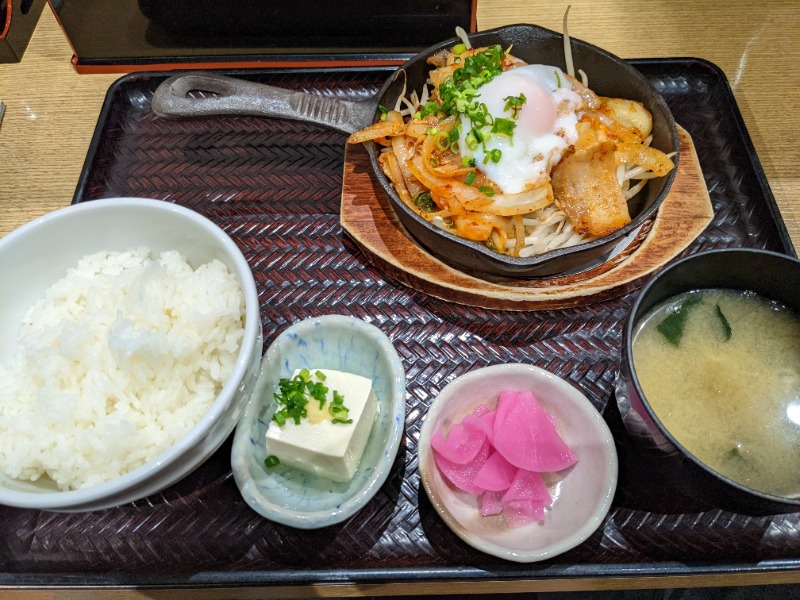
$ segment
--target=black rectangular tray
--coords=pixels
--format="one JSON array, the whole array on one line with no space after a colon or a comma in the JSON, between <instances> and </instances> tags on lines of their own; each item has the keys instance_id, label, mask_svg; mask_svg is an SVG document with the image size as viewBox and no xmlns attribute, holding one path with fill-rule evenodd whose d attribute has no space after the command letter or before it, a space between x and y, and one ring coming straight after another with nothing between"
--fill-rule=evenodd
<instances>
[{"instance_id":1,"label":"black rectangular tray","mask_svg":"<svg viewBox=\"0 0 800 600\"><path fill-rule=\"evenodd\" d=\"M257 280L266 345L289 324L310 316L334 313L355 315L380 327L393 340L407 371L407 416L404 440L388 481L362 511L344 523L314 531L299 531L269 522L250 509L240 497L230 470L230 440L191 476L161 493L122 507L86 514L56 514L0 506L0 585L71 586L268 586L295 584L464 582L493 581L501 592L503 582L548 579L574 581L604 577L632 578L645 587L647 578L751 573L800 583L800 514L752 517L702 505L671 488L656 458L636 449L622 427L613 394L623 324L634 293L585 307L539 312L505 312L451 304L403 286L376 269L342 231L339 218L345 135L304 123L246 117L164 120L150 112L151 95L166 74L136 74L121 78L109 90L73 202L121 196L143 196L183 204L213 219L231 235L247 257ZM479 367L504 362L530 362L560 375L582 390L603 414L615 435L620 459L619 487L608 518L586 542L559 557L523 566L487 556L463 544L437 516L420 484L415 450L429 401L453 377ZM714 220L686 252L719 247L754 247L795 254L724 74L711 63L689 58L632 61L666 98L678 121L693 137L715 212ZM235 72L228 73L284 87L358 100L374 95L392 70L368 69Z\"/></svg>"}]
</instances>

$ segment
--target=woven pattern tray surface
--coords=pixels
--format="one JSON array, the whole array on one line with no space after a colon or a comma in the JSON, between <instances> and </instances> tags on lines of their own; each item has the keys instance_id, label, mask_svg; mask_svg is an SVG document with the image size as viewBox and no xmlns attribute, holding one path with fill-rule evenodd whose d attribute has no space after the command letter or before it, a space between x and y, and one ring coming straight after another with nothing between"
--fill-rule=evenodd
<instances>
[{"instance_id":1,"label":"woven pattern tray surface","mask_svg":"<svg viewBox=\"0 0 800 600\"><path fill-rule=\"evenodd\" d=\"M392 339L407 369L407 414L404 440L388 481L366 508L345 523L316 531L300 531L273 524L252 511L240 497L230 471L230 442L187 479L158 495L114 509L86 514L58 514L0 507L0 584L226 584L486 578L560 577L611 574L647 575L799 568L800 564L800 514L752 518L701 505L670 488L669 465L634 448L621 425L613 396L622 328L635 293L577 308L535 312L513 312L468 307L441 301L398 283L376 269L342 231L339 221L345 135L303 123L242 117L166 120L153 116L148 103L162 75L134 75L119 80L108 95L74 200L80 202L118 196L143 196L183 204L213 219L233 237L253 268L260 295L265 345L293 321L322 314L351 314L379 326ZM451 378L478 367L505 362L529 362L562 376L584 392L604 415L616 437L620 459L620 483L613 507L602 526L585 543L561 556L539 564L520 566L484 555L463 544L436 515L418 481L416 445L428 403ZM633 61L665 96L679 122L693 137L715 212L714 220L687 251L740 245L794 253L724 77L712 64L690 59ZM390 74L389 70L234 73L280 86L353 99L370 97Z\"/></svg>"}]
</instances>

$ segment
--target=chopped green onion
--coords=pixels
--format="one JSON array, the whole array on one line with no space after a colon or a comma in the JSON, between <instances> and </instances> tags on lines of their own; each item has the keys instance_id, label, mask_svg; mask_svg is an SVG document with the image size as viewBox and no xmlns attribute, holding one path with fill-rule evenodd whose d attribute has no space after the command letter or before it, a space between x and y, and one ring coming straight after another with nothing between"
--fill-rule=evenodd
<instances>
[{"instance_id":1,"label":"chopped green onion","mask_svg":"<svg viewBox=\"0 0 800 600\"><path fill-rule=\"evenodd\" d=\"M388 110L385 106L381 105L378 106L378 110L381 114L380 119L381 121L385 121L387 117L389 111Z\"/></svg>"},{"instance_id":2,"label":"chopped green onion","mask_svg":"<svg viewBox=\"0 0 800 600\"><path fill-rule=\"evenodd\" d=\"M339 393L335 391L333 393L333 399L328 409L333 418L331 422L336 423L348 424L354 422L348 418L349 410L343 405L344 397Z\"/></svg>"},{"instance_id":3,"label":"chopped green onion","mask_svg":"<svg viewBox=\"0 0 800 600\"><path fill-rule=\"evenodd\" d=\"M449 132L447 136L448 146L452 148L454 144L457 145L460 133L458 128L454 127Z\"/></svg>"},{"instance_id":4,"label":"chopped green onion","mask_svg":"<svg viewBox=\"0 0 800 600\"><path fill-rule=\"evenodd\" d=\"M476 174L475 172L471 172L467 174L465 181L466 184L472 186L476 178Z\"/></svg>"},{"instance_id":5,"label":"chopped green onion","mask_svg":"<svg viewBox=\"0 0 800 600\"><path fill-rule=\"evenodd\" d=\"M490 186L482 186L477 189L481 192L481 193L488 197L490 197L494 196L495 192L495 190Z\"/></svg>"},{"instance_id":6,"label":"chopped green onion","mask_svg":"<svg viewBox=\"0 0 800 600\"><path fill-rule=\"evenodd\" d=\"M441 151L447 151L450 147L449 134L446 132L439 132L436 134L436 144L437 148Z\"/></svg>"},{"instance_id":7,"label":"chopped green onion","mask_svg":"<svg viewBox=\"0 0 800 600\"><path fill-rule=\"evenodd\" d=\"M324 383L326 378L323 372L317 370L313 375L313 381L311 372L307 369L302 369L292 378L281 378L278 383L279 391L274 394L274 399L279 408L273 415L272 419L281 427L290 419L299 424L302 418L308 417L307 405L310 400L316 400L319 404L319 410L323 409L327 401L327 396L329 389ZM342 397L337 391L333 391L334 402ZM337 405L346 411L341 401Z\"/></svg>"},{"instance_id":8,"label":"chopped green onion","mask_svg":"<svg viewBox=\"0 0 800 600\"><path fill-rule=\"evenodd\" d=\"M503 118L497 118L494 122L491 129L492 133L495 133L506 136L511 137L513 136L513 132L516 126L515 122L509 119Z\"/></svg>"},{"instance_id":9,"label":"chopped green onion","mask_svg":"<svg viewBox=\"0 0 800 600\"><path fill-rule=\"evenodd\" d=\"M463 156L461 161L462 167L466 168L469 167L474 167L475 165L475 161L474 157Z\"/></svg>"},{"instance_id":10,"label":"chopped green onion","mask_svg":"<svg viewBox=\"0 0 800 600\"><path fill-rule=\"evenodd\" d=\"M500 45L493 45L465 58L462 65L453 72L439 87L439 96L442 102L441 110L445 115L465 114L473 119L472 112L480 113L478 106L473 103L473 99L477 93L477 88L490 81L502 72L502 60L506 56Z\"/></svg>"},{"instance_id":11,"label":"chopped green onion","mask_svg":"<svg viewBox=\"0 0 800 600\"><path fill-rule=\"evenodd\" d=\"M465 52L466 50L466 45L462 43L458 44L456 44L453 48L453 52L456 54L461 54Z\"/></svg>"},{"instance_id":12,"label":"chopped green onion","mask_svg":"<svg viewBox=\"0 0 800 600\"><path fill-rule=\"evenodd\" d=\"M479 145L482 140L480 131L476 128L472 128L465 137L465 142L468 148L473 151L477 149Z\"/></svg>"},{"instance_id":13,"label":"chopped green onion","mask_svg":"<svg viewBox=\"0 0 800 600\"><path fill-rule=\"evenodd\" d=\"M489 162L498 163L502 156L502 151L499 149L492 149L487 152L484 156L483 163L488 164Z\"/></svg>"},{"instance_id":14,"label":"chopped green onion","mask_svg":"<svg viewBox=\"0 0 800 600\"><path fill-rule=\"evenodd\" d=\"M265 458L264 463L266 468L270 469L275 467L280 464L280 459L274 455L270 455Z\"/></svg>"},{"instance_id":15,"label":"chopped green onion","mask_svg":"<svg viewBox=\"0 0 800 600\"><path fill-rule=\"evenodd\" d=\"M424 212L432 212L436 211L437 207L433 200L429 191L425 191L417 194L413 199L414 204Z\"/></svg>"},{"instance_id":16,"label":"chopped green onion","mask_svg":"<svg viewBox=\"0 0 800 600\"><path fill-rule=\"evenodd\" d=\"M556 78L557 82L557 87L560 88L561 86L561 80L558 71L554 71L554 74Z\"/></svg>"},{"instance_id":17,"label":"chopped green onion","mask_svg":"<svg viewBox=\"0 0 800 600\"><path fill-rule=\"evenodd\" d=\"M437 114L439 111L439 107L437 103L432 101L429 101L423 106L419 112L420 118L424 118L428 116Z\"/></svg>"},{"instance_id":18,"label":"chopped green onion","mask_svg":"<svg viewBox=\"0 0 800 600\"><path fill-rule=\"evenodd\" d=\"M521 93L519 96L509 96L503 99L507 102L504 107L504 112L512 112L512 117L516 120L519 116L519 112L526 101L525 95Z\"/></svg>"},{"instance_id":19,"label":"chopped green onion","mask_svg":"<svg viewBox=\"0 0 800 600\"><path fill-rule=\"evenodd\" d=\"M487 107L485 103L481 103L477 105L475 112L471 115L467 114L471 119L473 123L481 127L488 125L492 125L493 121L493 116L489 112Z\"/></svg>"}]
</instances>

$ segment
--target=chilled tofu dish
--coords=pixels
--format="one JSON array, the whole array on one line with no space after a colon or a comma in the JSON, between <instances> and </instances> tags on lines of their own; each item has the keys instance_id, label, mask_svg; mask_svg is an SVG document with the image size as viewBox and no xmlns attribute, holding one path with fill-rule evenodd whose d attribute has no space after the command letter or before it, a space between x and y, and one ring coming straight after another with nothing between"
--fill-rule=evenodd
<instances>
[{"instance_id":1,"label":"chilled tofu dish","mask_svg":"<svg viewBox=\"0 0 800 600\"><path fill-rule=\"evenodd\" d=\"M284 465L339 482L349 482L357 471L380 407L370 378L330 369L300 369L293 372L292 378L281 378L275 396L276 410L270 422L266 435L267 457L264 464L268 468Z\"/></svg>"}]
</instances>

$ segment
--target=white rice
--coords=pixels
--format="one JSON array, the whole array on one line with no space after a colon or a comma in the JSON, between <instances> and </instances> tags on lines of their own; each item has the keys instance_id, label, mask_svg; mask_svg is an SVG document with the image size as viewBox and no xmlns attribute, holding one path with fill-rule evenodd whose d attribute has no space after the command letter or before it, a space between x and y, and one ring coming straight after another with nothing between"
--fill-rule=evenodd
<instances>
[{"instance_id":1,"label":"white rice","mask_svg":"<svg viewBox=\"0 0 800 600\"><path fill-rule=\"evenodd\" d=\"M10 365L0 365L0 472L10 477L31 481L47 475L63 490L87 487L111 480L138 467L175 443L208 411L234 367L244 334L244 299L237 278L218 260L193 269L178 252L168 251L153 259L145 248L124 252L102 252L83 258L30 309L22 324L15 356Z\"/></svg>"}]
</instances>

